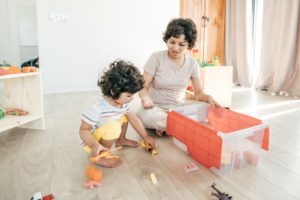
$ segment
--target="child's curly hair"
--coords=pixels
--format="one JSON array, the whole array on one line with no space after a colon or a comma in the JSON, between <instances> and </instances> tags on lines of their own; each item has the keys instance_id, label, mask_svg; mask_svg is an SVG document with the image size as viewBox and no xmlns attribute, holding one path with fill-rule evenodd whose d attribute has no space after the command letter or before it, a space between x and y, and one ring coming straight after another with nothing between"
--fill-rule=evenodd
<instances>
[{"instance_id":1,"label":"child's curly hair","mask_svg":"<svg viewBox=\"0 0 300 200\"><path fill-rule=\"evenodd\" d=\"M133 63L124 61L125 60L116 60L109 65L109 69L102 75L98 81L97 85L101 88L103 95L110 97L113 99L117 99L120 97L121 93L127 92L131 94L133 94L143 89L144 80L143 77L139 71L137 67L135 67Z\"/></svg>"}]
</instances>

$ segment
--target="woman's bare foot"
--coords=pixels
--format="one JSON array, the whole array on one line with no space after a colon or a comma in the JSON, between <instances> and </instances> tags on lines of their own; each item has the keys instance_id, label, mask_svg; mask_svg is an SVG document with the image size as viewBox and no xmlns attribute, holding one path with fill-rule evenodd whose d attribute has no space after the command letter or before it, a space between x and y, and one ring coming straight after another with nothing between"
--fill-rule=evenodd
<instances>
[{"instance_id":1,"label":"woman's bare foot","mask_svg":"<svg viewBox=\"0 0 300 200\"><path fill-rule=\"evenodd\" d=\"M122 162L122 161L119 157L115 156L111 156L107 157L103 157L101 158L97 161L94 163L100 166L111 168L113 168L118 166L123 163Z\"/></svg>"},{"instance_id":2,"label":"woman's bare foot","mask_svg":"<svg viewBox=\"0 0 300 200\"><path fill-rule=\"evenodd\" d=\"M163 131L159 130L156 130L156 134L161 137L162 135L163 137Z\"/></svg>"},{"instance_id":3,"label":"woman's bare foot","mask_svg":"<svg viewBox=\"0 0 300 200\"><path fill-rule=\"evenodd\" d=\"M139 143L133 140L130 140L126 138L119 138L116 142L116 147L123 146L136 147L140 146L137 144Z\"/></svg>"}]
</instances>

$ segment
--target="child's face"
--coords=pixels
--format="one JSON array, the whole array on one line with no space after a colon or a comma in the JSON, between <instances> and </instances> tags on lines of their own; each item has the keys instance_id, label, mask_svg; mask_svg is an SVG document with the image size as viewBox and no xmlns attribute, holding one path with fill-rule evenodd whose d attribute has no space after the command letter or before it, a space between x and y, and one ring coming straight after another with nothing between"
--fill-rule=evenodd
<instances>
[{"instance_id":1,"label":"child's face","mask_svg":"<svg viewBox=\"0 0 300 200\"><path fill-rule=\"evenodd\" d=\"M134 94L129 93L125 92L123 93L121 93L120 97L116 100L114 101L117 103L121 105L128 103L133 100L133 96Z\"/></svg>"}]
</instances>

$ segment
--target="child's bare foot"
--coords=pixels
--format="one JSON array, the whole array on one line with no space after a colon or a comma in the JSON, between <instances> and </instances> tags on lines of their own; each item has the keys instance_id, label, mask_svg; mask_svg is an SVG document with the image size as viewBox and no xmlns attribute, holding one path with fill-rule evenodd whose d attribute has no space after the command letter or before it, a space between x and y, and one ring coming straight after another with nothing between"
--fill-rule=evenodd
<instances>
[{"instance_id":1,"label":"child's bare foot","mask_svg":"<svg viewBox=\"0 0 300 200\"><path fill-rule=\"evenodd\" d=\"M113 168L118 166L123 163L122 162L122 161L119 157L115 156L112 156L108 157L103 157L99 159L99 160L94 163L96 164L104 167Z\"/></svg>"},{"instance_id":2,"label":"child's bare foot","mask_svg":"<svg viewBox=\"0 0 300 200\"><path fill-rule=\"evenodd\" d=\"M116 145L117 147L122 146L137 147L138 147L138 142L134 141L135 140L130 140L126 138L120 138L116 141Z\"/></svg>"}]
</instances>

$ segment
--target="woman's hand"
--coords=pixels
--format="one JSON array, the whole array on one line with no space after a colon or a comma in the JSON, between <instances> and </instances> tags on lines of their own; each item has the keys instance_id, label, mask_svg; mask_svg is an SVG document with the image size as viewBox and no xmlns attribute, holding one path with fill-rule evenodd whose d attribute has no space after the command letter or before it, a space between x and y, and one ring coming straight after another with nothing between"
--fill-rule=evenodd
<instances>
[{"instance_id":1,"label":"woman's hand","mask_svg":"<svg viewBox=\"0 0 300 200\"><path fill-rule=\"evenodd\" d=\"M148 97L144 97L144 99L143 97L141 101L143 108L148 109L154 107L153 101Z\"/></svg>"},{"instance_id":2,"label":"woman's hand","mask_svg":"<svg viewBox=\"0 0 300 200\"><path fill-rule=\"evenodd\" d=\"M223 107L210 96L208 98L208 103L214 108L221 108Z\"/></svg>"},{"instance_id":3,"label":"woman's hand","mask_svg":"<svg viewBox=\"0 0 300 200\"><path fill-rule=\"evenodd\" d=\"M208 98L208 102L210 106L211 107L213 108L212 111L216 117L220 118L221 116L222 118L223 108L219 103L217 103L210 95Z\"/></svg>"}]
</instances>

